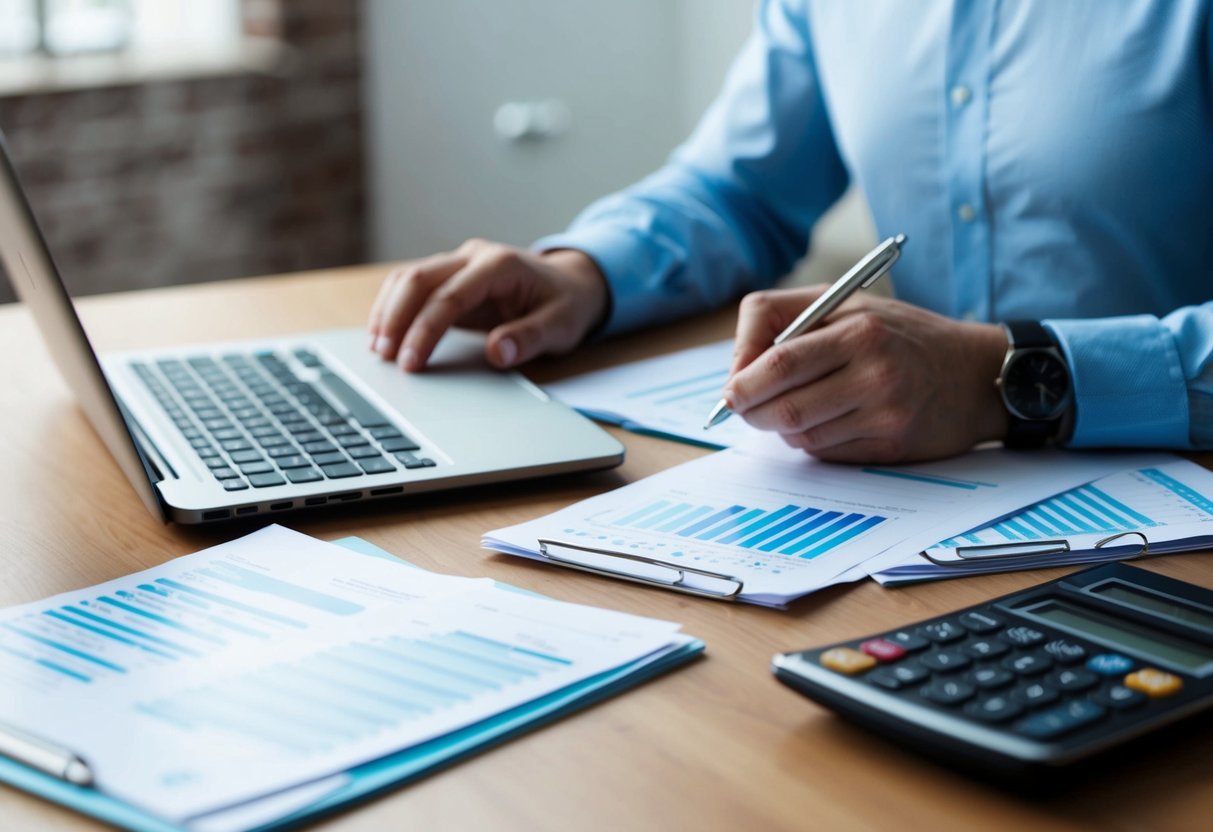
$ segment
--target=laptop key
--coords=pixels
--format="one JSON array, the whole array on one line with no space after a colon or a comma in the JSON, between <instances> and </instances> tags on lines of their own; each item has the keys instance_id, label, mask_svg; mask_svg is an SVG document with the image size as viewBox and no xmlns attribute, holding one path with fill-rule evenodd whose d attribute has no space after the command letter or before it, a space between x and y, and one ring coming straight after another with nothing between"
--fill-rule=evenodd
<instances>
[{"instance_id":1,"label":"laptop key","mask_svg":"<svg viewBox=\"0 0 1213 832\"><path fill-rule=\"evenodd\" d=\"M285 484L283 477L276 473L261 473L248 476L249 482L255 487L259 488L268 487Z\"/></svg>"},{"instance_id":2,"label":"laptop key","mask_svg":"<svg viewBox=\"0 0 1213 832\"><path fill-rule=\"evenodd\" d=\"M284 471L285 476L293 483L303 483L323 480L323 475L313 467L309 466L306 468L294 468Z\"/></svg>"},{"instance_id":3,"label":"laptop key","mask_svg":"<svg viewBox=\"0 0 1213 832\"><path fill-rule=\"evenodd\" d=\"M409 452L395 454L396 459L402 463L406 469L414 469L426 467L435 467L436 463L432 459L426 458L420 458Z\"/></svg>"},{"instance_id":4,"label":"laptop key","mask_svg":"<svg viewBox=\"0 0 1213 832\"><path fill-rule=\"evenodd\" d=\"M316 454L336 452L337 448L328 441L317 441L315 442L308 442L303 444L303 448L307 453L315 455Z\"/></svg>"},{"instance_id":5,"label":"laptop key","mask_svg":"<svg viewBox=\"0 0 1213 832\"><path fill-rule=\"evenodd\" d=\"M242 438L240 439L230 439L221 441L220 444L223 449L227 451L232 452L251 449L252 445L246 440Z\"/></svg>"},{"instance_id":6,"label":"laptop key","mask_svg":"<svg viewBox=\"0 0 1213 832\"><path fill-rule=\"evenodd\" d=\"M348 454L355 459L377 457L381 456L380 452L374 447L367 445L363 445L346 449Z\"/></svg>"},{"instance_id":7,"label":"laptop key","mask_svg":"<svg viewBox=\"0 0 1213 832\"><path fill-rule=\"evenodd\" d=\"M293 469L306 467L310 467L312 463L309 458L301 455L292 455L275 459L275 461L279 468L286 469Z\"/></svg>"},{"instance_id":8,"label":"laptop key","mask_svg":"<svg viewBox=\"0 0 1213 832\"><path fill-rule=\"evenodd\" d=\"M231 453L232 461L238 464L244 464L263 460L262 456L258 451L250 449L243 449Z\"/></svg>"},{"instance_id":9,"label":"laptop key","mask_svg":"<svg viewBox=\"0 0 1213 832\"><path fill-rule=\"evenodd\" d=\"M215 478L221 480L226 480L239 477L239 475L236 471L229 467L212 468L212 473Z\"/></svg>"},{"instance_id":10,"label":"laptop key","mask_svg":"<svg viewBox=\"0 0 1213 832\"><path fill-rule=\"evenodd\" d=\"M380 441L381 448L390 453L394 453L419 450L421 446L407 437L402 435L398 437L385 439Z\"/></svg>"},{"instance_id":11,"label":"laptop key","mask_svg":"<svg viewBox=\"0 0 1213 832\"><path fill-rule=\"evenodd\" d=\"M370 435L376 439L385 439L403 436L401 432L393 426L372 427L369 431Z\"/></svg>"},{"instance_id":12,"label":"laptop key","mask_svg":"<svg viewBox=\"0 0 1213 832\"><path fill-rule=\"evenodd\" d=\"M298 448L288 443L280 446L271 447L266 449L268 456L275 459L298 455L300 452Z\"/></svg>"},{"instance_id":13,"label":"laptop key","mask_svg":"<svg viewBox=\"0 0 1213 832\"><path fill-rule=\"evenodd\" d=\"M388 461L382 457L359 459L357 464L368 474L373 474L390 472L396 470L394 466Z\"/></svg>"},{"instance_id":14,"label":"laptop key","mask_svg":"<svg viewBox=\"0 0 1213 832\"><path fill-rule=\"evenodd\" d=\"M312 454L312 461L321 466L339 463L346 461L346 457L342 454L338 452L327 452L327 453Z\"/></svg>"},{"instance_id":15,"label":"laptop key","mask_svg":"<svg viewBox=\"0 0 1213 832\"><path fill-rule=\"evenodd\" d=\"M368 445L369 441L365 437L360 434L354 434L352 435L341 435L336 437L338 444L342 447L347 449L358 446Z\"/></svg>"},{"instance_id":16,"label":"laptop key","mask_svg":"<svg viewBox=\"0 0 1213 832\"><path fill-rule=\"evenodd\" d=\"M248 488L248 485L244 480L236 478L238 479L231 479L223 480L221 483L226 491L231 491L243 490Z\"/></svg>"},{"instance_id":17,"label":"laptop key","mask_svg":"<svg viewBox=\"0 0 1213 832\"><path fill-rule=\"evenodd\" d=\"M361 476L363 473L361 469L351 463L345 462L343 463L321 466L325 476L331 478L344 478L357 476Z\"/></svg>"},{"instance_id":18,"label":"laptop key","mask_svg":"<svg viewBox=\"0 0 1213 832\"><path fill-rule=\"evenodd\" d=\"M240 466L241 473L248 475L261 474L270 472L275 470L270 463L263 461L245 464Z\"/></svg>"},{"instance_id":19,"label":"laptop key","mask_svg":"<svg viewBox=\"0 0 1213 832\"><path fill-rule=\"evenodd\" d=\"M321 381L345 407L352 417L364 428L383 426L390 424L384 415L343 379L330 371L323 371L321 375Z\"/></svg>"}]
</instances>

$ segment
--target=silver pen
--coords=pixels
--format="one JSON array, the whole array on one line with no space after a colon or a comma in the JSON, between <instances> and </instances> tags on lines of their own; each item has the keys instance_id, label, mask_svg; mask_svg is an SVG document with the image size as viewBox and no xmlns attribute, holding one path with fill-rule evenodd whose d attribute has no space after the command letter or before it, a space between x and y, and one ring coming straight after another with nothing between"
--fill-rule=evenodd
<instances>
[{"instance_id":1,"label":"silver pen","mask_svg":"<svg viewBox=\"0 0 1213 832\"><path fill-rule=\"evenodd\" d=\"M21 730L4 724L0 724L0 753L27 766L78 786L92 786L94 779L90 767L73 752Z\"/></svg>"},{"instance_id":2,"label":"silver pen","mask_svg":"<svg viewBox=\"0 0 1213 832\"><path fill-rule=\"evenodd\" d=\"M795 320L774 339L772 346L776 346L805 332L816 325L858 289L866 289L887 272L900 255L902 246L908 241L903 233L885 240L830 286L828 290L799 314ZM711 411L704 426L706 430L722 422L732 414L728 404L722 397Z\"/></svg>"}]
</instances>

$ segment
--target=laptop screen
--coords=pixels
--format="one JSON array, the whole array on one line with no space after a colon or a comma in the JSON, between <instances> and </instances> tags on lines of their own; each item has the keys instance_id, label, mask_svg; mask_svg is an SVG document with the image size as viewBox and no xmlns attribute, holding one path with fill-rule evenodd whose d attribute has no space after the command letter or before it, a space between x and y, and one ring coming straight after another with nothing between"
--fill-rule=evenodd
<instances>
[{"instance_id":1,"label":"laptop screen","mask_svg":"<svg viewBox=\"0 0 1213 832\"><path fill-rule=\"evenodd\" d=\"M166 510L154 485L156 473L136 442L133 431L108 383L59 274L18 179L10 158L4 136L0 132L0 256L15 292L30 310L42 334L51 355L91 423L143 501L154 515L167 519Z\"/></svg>"}]
</instances>

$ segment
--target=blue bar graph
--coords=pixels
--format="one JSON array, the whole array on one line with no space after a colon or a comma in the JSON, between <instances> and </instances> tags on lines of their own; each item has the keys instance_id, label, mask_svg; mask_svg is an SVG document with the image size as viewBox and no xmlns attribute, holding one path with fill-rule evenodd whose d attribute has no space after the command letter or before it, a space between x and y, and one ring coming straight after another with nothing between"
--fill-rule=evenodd
<instances>
[{"instance_id":1,"label":"blue bar graph","mask_svg":"<svg viewBox=\"0 0 1213 832\"><path fill-rule=\"evenodd\" d=\"M804 558L815 557L873 528L887 518L791 504L772 509L748 507L740 504L702 505L666 499L627 509L610 525L666 534L718 545Z\"/></svg>"},{"instance_id":2,"label":"blue bar graph","mask_svg":"<svg viewBox=\"0 0 1213 832\"><path fill-rule=\"evenodd\" d=\"M251 736L296 753L312 753L375 734L385 728L397 726L569 666L571 660L471 633L455 631L420 638L388 637L349 644L160 699L139 703L140 711L186 729L217 728Z\"/></svg>"},{"instance_id":3,"label":"blue bar graph","mask_svg":"<svg viewBox=\"0 0 1213 832\"><path fill-rule=\"evenodd\" d=\"M1154 468L1141 470L1143 475L1180 497L1187 501L1207 515L1213 516L1213 500L1161 471Z\"/></svg>"}]
</instances>

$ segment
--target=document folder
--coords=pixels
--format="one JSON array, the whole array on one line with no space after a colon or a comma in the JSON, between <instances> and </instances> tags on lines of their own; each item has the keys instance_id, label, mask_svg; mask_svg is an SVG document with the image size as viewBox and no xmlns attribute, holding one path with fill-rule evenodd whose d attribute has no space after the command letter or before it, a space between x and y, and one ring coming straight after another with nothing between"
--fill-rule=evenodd
<instances>
[{"instance_id":1,"label":"document folder","mask_svg":"<svg viewBox=\"0 0 1213 832\"><path fill-rule=\"evenodd\" d=\"M329 791L304 808L251 828L262 830L287 828L327 815L455 763L464 758L653 678L702 654L705 644L689 637L679 647L652 660L643 659L590 678L466 728L348 770L345 784ZM93 789L71 784L0 756L0 781L120 827L141 832L172 832L181 828ZM393 560L408 568L418 568L363 540L351 537L335 543L363 555ZM535 593L498 583L499 588L539 597Z\"/></svg>"}]
</instances>

